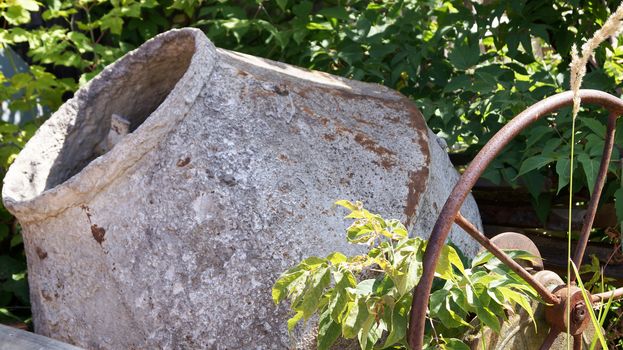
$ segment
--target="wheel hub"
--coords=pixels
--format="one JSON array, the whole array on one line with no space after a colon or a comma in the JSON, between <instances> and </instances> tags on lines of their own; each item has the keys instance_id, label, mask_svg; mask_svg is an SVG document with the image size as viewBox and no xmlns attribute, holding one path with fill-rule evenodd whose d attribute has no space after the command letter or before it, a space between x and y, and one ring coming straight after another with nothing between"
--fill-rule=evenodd
<instances>
[{"instance_id":1,"label":"wheel hub","mask_svg":"<svg viewBox=\"0 0 623 350\"><path fill-rule=\"evenodd\" d=\"M588 308L585 302L580 288L573 284L569 286L563 284L554 290L554 294L560 299L560 303L553 305L548 305L545 310L545 318L552 328L560 332L566 332L568 328L571 335L579 335L589 326ZM590 301L590 294L586 292L587 293Z\"/></svg>"}]
</instances>

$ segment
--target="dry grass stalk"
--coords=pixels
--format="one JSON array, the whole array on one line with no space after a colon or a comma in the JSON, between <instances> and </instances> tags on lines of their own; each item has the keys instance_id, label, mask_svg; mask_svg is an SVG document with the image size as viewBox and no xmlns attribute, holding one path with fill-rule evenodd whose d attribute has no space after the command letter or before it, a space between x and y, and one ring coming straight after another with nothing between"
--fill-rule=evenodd
<instances>
[{"instance_id":1,"label":"dry grass stalk","mask_svg":"<svg viewBox=\"0 0 623 350\"><path fill-rule=\"evenodd\" d=\"M575 119L579 110L580 104L579 90L582 83L583 78L586 73L586 66L594 51L602 42L611 37L615 37L623 30L622 26L623 14L623 2L612 15L607 20L602 27L594 34L592 38L582 45L581 58L578 54L577 47L574 45L571 52L572 60L570 67L571 72L570 81L571 88L574 93L572 118Z\"/></svg>"},{"instance_id":2,"label":"dry grass stalk","mask_svg":"<svg viewBox=\"0 0 623 350\"><path fill-rule=\"evenodd\" d=\"M569 186L569 225L568 248L568 259L567 276L571 277L571 230L573 174L573 166L575 138L575 121L580 108L581 100L579 96L579 90L586 72L586 66L594 51L602 42L611 37L615 37L622 31L623 7L622 2L617 9L606 21L602 27L594 34L592 38L582 45L582 50L580 57L576 45L573 45L571 52L572 60L570 67L570 83L573 94L572 125L571 148L570 161L570 176L571 180ZM571 348L570 338L568 338L567 345L567 349ZM570 309L567 307L567 318L570 318ZM567 326L567 333L570 333L570 322ZM598 329L598 326L593 317L593 322ZM567 298L571 298L568 292Z\"/></svg>"}]
</instances>

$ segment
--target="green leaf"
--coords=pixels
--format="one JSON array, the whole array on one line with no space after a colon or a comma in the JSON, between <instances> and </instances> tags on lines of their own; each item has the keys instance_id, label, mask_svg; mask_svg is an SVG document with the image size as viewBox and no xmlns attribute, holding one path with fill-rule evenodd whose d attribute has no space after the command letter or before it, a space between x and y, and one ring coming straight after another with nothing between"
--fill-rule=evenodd
<instances>
[{"instance_id":1,"label":"green leaf","mask_svg":"<svg viewBox=\"0 0 623 350\"><path fill-rule=\"evenodd\" d=\"M395 285L398 293L398 297L400 297L411 292L411 291L419 281L421 275L423 254L421 240L415 239L409 239L404 241L395 248L393 265L382 269L386 270Z\"/></svg>"},{"instance_id":2,"label":"green leaf","mask_svg":"<svg viewBox=\"0 0 623 350\"><path fill-rule=\"evenodd\" d=\"M519 172L517 176L520 176L532 170L539 169L548 164L556 160L555 158L541 155L537 155L528 158L522 162Z\"/></svg>"},{"instance_id":3,"label":"green leaf","mask_svg":"<svg viewBox=\"0 0 623 350\"><path fill-rule=\"evenodd\" d=\"M533 199L532 203L535 210L540 221L545 225L549 216L551 209L552 204L553 194L548 192L546 192L539 195L538 199Z\"/></svg>"},{"instance_id":4,"label":"green leaf","mask_svg":"<svg viewBox=\"0 0 623 350\"><path fill-rule=\"evenodd\" d=\"M375 318L373 314L369 314L366 320L362 323L361 328L357 334L361 350L371 350L373 346L376 341L373 342L369 340L374 336L371 332L371 330L374 324Z\"/></svg>"},{"instance_id":5,"label":"green leaf","mask_svg":"<svg viewBox=\"0 0 623 350\"><path fill-rule=\"evenodd\" d=\"M594 134L588 134L585 138L585 142L586 142L584 151L591 157L594 157L600 159L602 155L605 144L605 140Z\"/></svg>"},{"instance_id":6,"label":"green leaf","mask_svg":"<svg viewBox=\"0 0 623 350\"><path fill-rule=\"evenodd\" d=\"M334 343L341 333L341 329L340 325L331 318L331 314L328 308L325 308L321 314L319 318L318 330L317 341L317 349L320 350L329 349L332 344Z\"/></svg>"},{"instance_id":7,"label":"green leaf","mask_svg":"<svg viewBox=\"0 0 623 350\"><path fill-rule=\"evenodd\" d=\"M336 282L331 295L328 306L328 309L333 320L338 322L342 322L344 312L347 310L348 303L351 299L347 289L356 286L356 280L348 270L347 272L336 274Z\"/></svg>"},{"instance_id":8,"label":"green leaf","mask_svg":"<svg viewBox=\"0 0 623 350\"><path fill-rule=\"evenodd\" d=\"M287 3L288 5L288 0L276 0L276 2L278 6L281 10L285 12L286 11Z\"/></svg>"},{"instance_id":9,"label":"green leaf","mask_svg":"<svg viewBox=\"0 0 623 350\"><path fill-rule=\"evenodd\" d=\"M339 264L347 261L347 257L343 254L339 252L334 252L327 256L326 260L330 261L332 265L337 265Z\"/></svg>"},{"instance_id":10,"label":"green leaf","mask_svg":"<svg viewBox=\"0 0 623 350\"><path fill-rule=\"evenodd\" d=\"M297 270L298 266L296 268L288 271L280 276L278 280L275 283L272 288L272 297L275 304L279 303L286 297L288 289L292 283L301 277L306 271L302 269Z\"/></svg>"},{"instance_id":11,"label":"green leaf","mask_svg":"<svg viewBox=\"0 0 623 350\"><path fill-rule=\"evenodd\" d=\"M6 239L9 235L9 229L8 225L0 224L0 242Z\"/></svg>"},{"instance_id":12,"label":"green leaf","mask_svg":"<svg viewBox=\"0 0 623 350\"><path fill-rule=\"evenodd\" d=\"M479 284L486 288L491 284L498 281L503 280L503 277L499 275L490 273L488 274L483 271L478 271L478 274L476 274L472 275L472 284L477 287L479 287L475 285Z\"/></svg>"},{"instance_id":13,"label":"green leaf","mask_svg":"<svg viewBox=\"0 0 623 350\"><path fill-rule=\"evenodd\" d=\"M294 316L287 320L287 327L289 332L292 332L296 325L303 317L303 312L297 312Z\"/></svg>"},{"instance_id":14,"label":"green leaf","mask_svg":"<svg viewBox=\"0 0 623 350\"><path fill-rule=\"evenodd\" d=\"M411 295L406 295L402 299L396 303L392 309L391 314L391 320L390 324L389 333L384 343L383 348L386 348L400 342L402 340L406 338L407 324L408 323L407 319L411 304Z\"/></svg>"},{"instance_id":15,"label":"green leaf","mask_svg":"<svg viewBox=\"0 0 623 350\"><path fill-rule=\"evenodd\" d=\"M5 308L0 308L0 322L4 323L15 322L15 321L19 322L23 322L23 320L18 317Z\"/></svg>"},{"instance_id":16,"label":"green leaf","mask_svg":"<svg viewBox=\"0 0 623 350\"><path fill-rule=\"evenodd\" d=\"M465 320L452 310L450 292L445 289L440 289L431 294L429 303L430 305L430 310L432 317L439 319L446 327L455 328L462 326L470 326Z\"/></svg>"},{"instance_id":17,"label":"green leaf","mask_svg":"<svg viewBox=\"0 0 623 350\"><path fill-rule=\"evenodd\" d=\"M391 233L392 231L394 237L391 238L398 239L407 238L408 236L408 232L406 228L402 223L400 220L394 219L390 219L392 220L387 220L387 226L391 229Z\"/></svg>"},{"instance_id":18,"label":"green leaf","mask_svg":"<svg viewBox=\"0 0 623 350\"><path fill-rule=\"evenodd\" d=\"M298 4L294 6L293 7L293 12L297 17L306 18L310 13L313 7L313 3L310 1L303 1Z\"/></svg>"},{"instance_id":19,"label":"green leaf","mask_svg":"<svg viewBox=\"0 0 623 350\"><path fill-rule=\"evenodd\" d=\"M328 259L324 259L319 257L312 256L310 257L305 259L299 264L306 267L310 269L314 268L326 263Z\"/></svg>"},{"instance_id":20,"label":"green leaf","mask_svg":"<svg viewBox=\"0 0 623 350\"><path fill-rule=\"evenodd\" d=\"M0 12L9 24L17 25L30 22L30 13L25 9L19 6L11 6L4 12Z\"/></svg>"},{"instance_id":21,"label":"green leaf","mask_svg":"<svg viewBox=\"0 0 623 350\"><path fill-rule=\"evenodd\" d=\"M365 296L369 295L373 292L376 281L375 279L367 279L358 283L358 284L355 288L351 288L350 291L351 292L360 296Z\"/></svg>"},{"instance_id":22,"label":"green leaf","mask_svg":"<svg viewBox=\"0 0 623 350\"><path fill-rule=\"evenodd\" d=\"M421 274L423 266L422 261L423 255L419 250L411 254L408 260L408 269L405 275L406 275L404 286L405 287L399 288L399 294L404 295L411 292L415 287L419 281Z\"/></svg>"},{"instance_id":23,"label":"green leaf","mask_svg":"<svg viewBox=\"0 0 623 350\"><path fill-rule=\"evenodd\" d=\"M445 348L449 350L470 350L470 347L464 343L460 340L459 339L451 338L448 339L444 338L445 344Z\"/></svg>"},{"instance_id":24,"label":"green leaf","mask_svg":"<svg viewBox=\"0 0 623 350\"><path fill-rule=\"evenodd\" d=\"M121 17L109 14L106 15L100 19L101 23L101 30L105 30L109 29L112 34L120 35L122 32L124 20Z\"/></svg>"},{"instance_id":25,"label":"green leaf","mask_svg":"<svg viewBox=\"0 0 623 350\"><path fill-rule=\"evenodd\" d=\"M476 256L472 261L472 269L480 265L487 263L490 259L494 257L489 251L485 250L483 250L483 251L476 255Z\"/></svg>"},{"instance_id":26,"label":"green leaf","mask_svg":"<svg viewBox=\"0 0 623 350\"><path fill-rule=\"evenodd\" d=\"M30 302L29 297L29 293L27 280L25 277L25 273L18 274L14 274L11 279L7 280L2 286L5 290L10 292L18 298L23 305L29 305Z\"/></svg>"},{"instance_id":27,"label":"green leaf","mask_svg":"<svg viewBox=\"0 0 623 350\"><path fill-rule=\"evenodd\" d=\"M28 41L29 37L30 36L28 32L22 28L18 27L10 28L10 32L12 40L15 43L25 42Z\"/></svg>"},{"instance_id":28,"label":"green leaf","mask_svg":"<svg viewBox=\"0 0 623 350\"><path fill-rule=\"evenodd\" d=\"M498 318L489 308L484 306L485 305L479 304L475 309L476 314L478 319L485 325L491 328L494 332L499 333L501 328L500 323Z\"/></svg>"},{"instance_id":29,"label":"green leaf","mask_svg":"<svg viewBox=\"0 0 623 350\"><path fill-rule=\"evenodd\" d=\"M340 20L347 21L349 20L349 14L345 7L330 7L329 8L325 8L321 9L318 13L328 18L335 18Z\"/></svg>"},{"instance_id":30,"label":"green leaf","mask_svg":"<svg viewBox=\"0 0 623 350\"><path fill-rule=\"evenodd\" d=\"M474 75L474 79L473 84L471 91L479 93L484 94L497 90L498 81L497 77L485 71L476 71Z\"/></svg>"},{"instance_id":31,"label":"green leaf","mask_svg":"<svg viewBox=\"0 0 623 350\"><path fill-rule=\"evenodd\" d=\"M602 139L604 139L606 134L606 126L604 125L598 120L594 118L580 118L581 122L587 127L595 134L601 138Z\"/></svg>"},{"instance_id":32,"label":"green leaf","mask_svg":"<svg viewBox=\"0 0 623 350\"><path fill-rule=\"evenodd\" d=\"M352 224L347 230L347 238L348 242L358 244L370 244L378 235L372 223L365 221L360 221ZM358 212L354 212L348 216L353 216L353 213L360 213Z\"/></svg>"},{"instance_id":33,"label":"green leaf","mask_svg":"<svg viewBox=\"0 0 623 350\"><path fill-rule=\"evenodd\" d=\"M526 150L530 149L545 136L554 132L552 128L548 126L538 126L531 129L526 140L526 147L525 145Z\"/></svg>"},{"instance_id":34,"label":"green leaf","mask_svg":"<svg viewBox=\"0 0 623 350\"><path fill-rule=\"evenodd\" d=\"M464 70L470 68L478 63L480 56L480 49L477 40L470 40L470 43L466 40L462 40L455 42L454 48L448 56L448 59L452 65L454 65L457 69Z\"/></svg>"},{"instance_id":35,"label":"green leaf","mask_svg":"<svg viewBox=\"0 0 623 350\"><path fill-rule=\"evenodd\" d=\"M546 177L539 172L535 170L536 171L531 171L523 175L522 177L524 181L523 182L527 187L533 199L538 199L543 192L545 186Z\"/></svg>"},{"instance_id":36,"label":"green leaf","mask_svg":"<svg viewBox=\"0 0 623 350\"><path fill-rule=\"evenodd\" d=\"M456 250L451 246L447 244L444 248L445 250L447 246L448 252L448 258L450 262L453 266L457 267L460 272L463 273L465 272L464 267L464 266L460 257Z\"/></svg>"},{"instance_id":37,"label":"green leaf","mask_svg":"<svg viewBox=\"0 0 623 350\"><path fill-rule=\"evenodd\" d=\"M320 300L325 288L330 284L330 270L326 267L322 267L313 272L307 284L308 286L304 291L299 303L293 306L294 310L303 312L303 318L308 319L317 310L319 301Z\"/></svg>"},{"instance_id":38,"label":"green leaf","mask_svg":"<svg viewBox=\"0 0 623 350\"><path fill-rule=\"evenodd\" d=\"M39 9L39 5L37 1L33 0L14 0L14 3L19 6L27 10L32 12L40 10Z\"/></svg>"},{"instance_id":39,"label":"green leaf","mask_svg":"<svg viewBox=\"0 0 623 350\"><path fill-rule=\"evenodd\" d=\"M503 251L507 256L516 261L523 260L535 263L539 261L539 258L526 251L517 249L503 249ZM488 270L493 271L501 267L502 267L510 271L510 269L496 257L491 254L491 259L487 259L486 263L484 265Z\"/></svg>"},{"instance_id":40,"label":"green leaf","mask_svg":"<svg viewBox=\"0 0 623 350\"><path fill-rule=\"evenodd\" d=\"M347 316L342 325L342 333L345 339L349 339L354 338L358 333L364 323L368 318L369 312L364 299L363 298L359 298L354 301L349 303Z\"/></svg>"},{"instance_id":41,"label":"green leaf","mask_svg":"<svg viewBox=\"0 0 623 350\"><path fill-rule=\"evenodd\" d=\"M443 91L446 92L452 92L458 90L462 90L467 88L472 85L471 84L471 78L463 73L452 78L444 88Z\"/></svg>"},{"instance_id":42,"label":"green leaf","mask_svg":"<svg viewBox=\"0 0 623 350\"><path fill-rule=\"evenodd\" d=\"M133 21L139 21L141 24L137 26L137 30L141 36L142 39L146 41L147 40L153 37L159 33L158 27L156 23L151 21L145 22L140 19L133 19Z\"/></svg>"},{"instance_id":43,"label":"green leaf","mask_svg":"<svg viewBox=\"0 0 623 350\"><path fill-rule=\"evenodd\" d=\"M534 318L534 313L528 297L522 294L512 290L506 287L501 286L496 288L499 290L505 298L512 301L516 303L527 312L530 318L533 322L535 330L537 326L536 320Z\"/></svg>"},{"instance_id":44,"label":"green leaf","mask_svg":"<svg viewBox=\"0 0 623 350\"><path fill-rule=\"evenodd\" d=\"M92 45L91 44L91 40L85 35L79 32L74 32L72 31L67 34L68 39L70 39L74 44L80 53L90 52L94 50Z\"/></svg>"},{"instance_id":45,"label":"green leaf","mask_svg":"<svg viewBox=\"0 0 623 350\"><path fill-rule=\"evenodd\" d=\"M13 277L12 275L20 273L24 271L26 267L24 263L6 255L0 255L0 280L7 280Z\"/></svg>"},{"instance_id":46,"label":"green leaf","mask_svg":"<svg viewBox=\"0 0 623 350\"><path fill-rule=\"evenodd\" d=\"M561 189L568 185L570 180L570 162L569 158L560 158L556 163L556 172L558 176L558 182L557 195Z\"/></svg>"},{"instance_id":47,"label":"green leaf","mask_svg":"<svg viewBox=\"0 0 623 350\"><path fill-rule=\"evenodd\" d=\"M600 160L596 158L590 158L588 154L583 153L578 155L578 161L582 166L585 175L587 180L587 186L589 190L591 195L592 195L597 176L599 170Z\"/></svg>"},{"instance_id":48,"label":"green leaf","mask_svg":"<svg viewBox=\"0 0 623 350\"><path fill-rule=\"evenodd\" d=\"M471 311L467 302L467 297L465 292L465 288L461 287L462 283L460 285L453 288L450 291L451 298L453 303L458 306L457 313L460 309L467 313ZM469 284L469 278L470 277L464 276L464 281Z\"/></svg>"},{"instance_id":49,"label":"green leaf","mask_svg":"<svg viewBox=\"0 0 623 350\"><path fill-rule=\"evenodd\" d=\"M329 31L333 30L331 23L327 22L311 22L306 25L307 30L312 30Z\"/></svg>"},{"instance_id":50,"label":"green leaf","mask_svg":"<svg viewBox=\"0 0 623 350\"><path fill-rule=\"evenodd\" d=\"M457 267L463 274L464 270L464 267L460 258L457 253L455 249L448 245L444 245L441 252L435 272L435 276L447 280L454 279L454 273L452 267L453 266Z\"/></svg>"}]
</instances>

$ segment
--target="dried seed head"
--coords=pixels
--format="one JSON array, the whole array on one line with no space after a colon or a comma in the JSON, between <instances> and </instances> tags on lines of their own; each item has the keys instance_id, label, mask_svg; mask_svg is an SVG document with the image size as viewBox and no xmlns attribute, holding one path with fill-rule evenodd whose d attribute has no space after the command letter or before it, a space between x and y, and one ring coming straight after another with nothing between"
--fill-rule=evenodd
<instances>
[{"instance_id":1,"label":"dried seed head","mask_svg":"<svg viewBox=\"0 0 623 350\"><path fill-rule=\"evenodd\" d=\"M580 104L579 90L581 86L583 78L586 73L586 65L593 54L594 50L604 41L610 37L615 37L623 30L622 26L623 12L623 2L617 9L606 21L602 27L594 34L592 38L582 45L581 57L578 54L577 46L573 45L571 52L572 61L570 67L570 85L574 94L573 103L573 118L575 119L579 110Z\"/></svg>"}]
</instances>

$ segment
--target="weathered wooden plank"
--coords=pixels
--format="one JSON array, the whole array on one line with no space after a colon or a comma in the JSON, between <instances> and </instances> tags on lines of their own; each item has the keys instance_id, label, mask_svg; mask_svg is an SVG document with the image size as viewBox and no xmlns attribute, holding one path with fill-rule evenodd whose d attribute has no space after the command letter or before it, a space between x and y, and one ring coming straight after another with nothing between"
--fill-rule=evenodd
<instances>
[{"instance_id":1,"label":"weathered wooden plank","mask_svg":"<svg viewBox=\"0 0 623 350\"><path fill-rule=\"evenodd\" d=\"M68 344L43 336L33 333L6 326L0 324L0 350L78 350L82 350L81 348Z\"/></svg>"}]
</instances>

